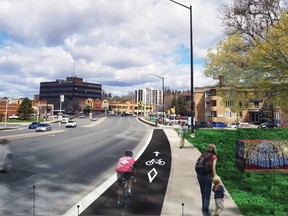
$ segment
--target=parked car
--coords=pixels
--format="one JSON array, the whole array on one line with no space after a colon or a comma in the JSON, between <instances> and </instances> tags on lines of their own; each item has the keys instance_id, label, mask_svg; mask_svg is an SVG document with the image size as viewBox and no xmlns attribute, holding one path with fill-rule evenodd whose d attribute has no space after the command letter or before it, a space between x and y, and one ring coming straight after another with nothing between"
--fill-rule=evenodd
<instances>
[{"instance_id":1,"label":"parked car","mask_svg":"<svg viewBox=\"0 0 288 216\"><path fill-rule=\"evenodd\" d=\"M228 124L227 127L230 128L241 128L242 126L243 125L239 122L235 122Z\"/></svg>"},{"instance_id":2,"label":"parked car","mask_svg":"<svg viewBox=\"0 0 288 216\"><path fill-rule=\"evenodd\" d=\"M79 117L80 118L84 118L85 117L84 114L80 114Z\"/></svg>"},{"instance_id":3,"label":"parked car","mask_svg":"<svg viewBox=\"0 0 288 216\"><path fill-rule=\"evenodd\" d=\"M13 114L9 116L9 119L18 119L19 117L17 115Z\"/></svg>"},{"instance_id":4,"label":"parked car","mask_svg":"<svg viewBox=\"0 0 288 216\"><path fill-rule=\"evenodd\" d=\"M277 126L278 125L273 122L263 122L265 123L261 123L258 127L259 128L276 128Z\"/></svg>"},{"instance_id":5,"label":"parked car","mask_svg":"<svg viewBox=\"0 0 288 216\"><path fill-rule=\"evenodd\" d=\"M13 154L12 153L8 145L8 141L4 139L1 139L0 142L0 171L5 172L7 173L11 171L12 165Z\"/></svg>"},{"instance_id":6,"label":"parked car","mask_svg":"<svg viewBox=\"0 0 288 216\"><path fill-rule=\"evenodd\" d=\"M213 128L227 128L227 125L225 123L221 122L212 122L213 126Z\"/></svg>"},{"instance_id":7,"label":"parked car","mask_svg":"<svg viewBox=\"0 0 288 216\"><path fill-rule=\"evenodd\" d=\"M47 123L42 123L38 126L37 126L35 130L37 131L35 132L42 132L51 131L52 129L52 128L51 124Z\"/></svg>"},{"instance_id":8,"label":"parked car","mask_svg":"<svg viewBox=\"0 0 288 216\"><path fill-rule=\"evenodd\" d=\"M33 123L29 124L28 129L37 129L35 128L41 124L42 123L38 122L31 122Z\"/></svg>"},{"instance_id":9,"label":"parked car","mask_svg":"<svg viewBox=\"0 0 288 216\"><path fill-rule=\"evenodd\" d=\"M92 121L97 121L97 120L96 116L92 116Z\"/></svg>"},{"instance_id":10,"label":"parked car","mask_svg":"<svg viewBox=\"0 0 288 216\"><path fill-rule=\"evenodd\" d=\"M68 122L66 124L66 128L70 127L74 127L72 128L77 127L77 122L74 120L68 120Z\"/></svg>"},{"instance_id":11,"label":"parked car","mask_svg":"<svg viewBox=\"0 0 288 216\"><path fill-rule=\"evenodd\" d=\"M196 121L194 127L195 129L202 128L212 128L212 124L210 122L202 121Z\"/></svg>"}]
</instances>

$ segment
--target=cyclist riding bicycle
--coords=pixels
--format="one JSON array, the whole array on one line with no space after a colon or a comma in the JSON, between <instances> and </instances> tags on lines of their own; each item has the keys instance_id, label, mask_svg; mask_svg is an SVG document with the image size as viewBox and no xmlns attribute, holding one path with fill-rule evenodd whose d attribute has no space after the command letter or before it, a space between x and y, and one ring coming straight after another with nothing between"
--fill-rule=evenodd
<instances>
[{"instance_id":1,"label":"cyclist riding bicycle","mask_svg":"<svg viewBox=\"0 0 288 216\"><path fill-rule=\"evenodd\" d=\"M116 169L118 182L118 200L117 205L120 205L121 203L121 197L123 193L122 181L123 177L127 182L128 190L128 195L131 196L132 196L132 192L131 192L133 181L134 176L135 172L134 165L135 167L135 161L133 157L133 152L130 150L126 150L125 152L125 156L120 158L117 165Z\"/></svg>"}]
</instances>

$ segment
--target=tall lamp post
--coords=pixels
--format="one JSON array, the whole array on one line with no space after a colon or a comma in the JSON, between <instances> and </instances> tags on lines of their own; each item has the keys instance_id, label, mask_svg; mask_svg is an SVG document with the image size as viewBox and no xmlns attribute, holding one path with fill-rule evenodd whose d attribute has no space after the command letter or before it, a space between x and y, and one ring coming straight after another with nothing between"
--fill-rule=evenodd
<instances>
[{"instance_id":1,"label":"tall lamp post","mask_svg":"<svg viewBox=\"0 0 288 216\"><path fill-rule=\"evenodd\" d=\"M170 1L183 7L187 9L189 9L190 13L190 60L191 78L191 133L194 134L194 117L195 113L194 104L194 86L193 79L194 81L193 74L193 34L192 17L192 8L191 4L190 7L187 6L173 0L170 0Z\"/></svg>"},{"instance_id":2,"label":"tall lamp post","mask_svg":"<svg viewBox=\"0 0 288 216\"><path fill-rule=\"evenodd\" d=\"M163 121L163 125L164 123L164 118L165 114L164 101L165 101L164 98L164 77L162 77L153 73L148 73L148 75L152 75L157 77L161 79L162 79L162 93L163 91L162 102L163 106L162 107Z\"/></svg>"},{"instance_id":3,"label":"tall lamp post","mask_svg":"<svg viewBox=\"0 0 288 216\"><path fill-rule=\"evenodd\" d=\"M10 101L7 97L6 101L5 112L5 129L7 125L8 113L8 106L10 102Z\"/></svg>"}]
</instances>

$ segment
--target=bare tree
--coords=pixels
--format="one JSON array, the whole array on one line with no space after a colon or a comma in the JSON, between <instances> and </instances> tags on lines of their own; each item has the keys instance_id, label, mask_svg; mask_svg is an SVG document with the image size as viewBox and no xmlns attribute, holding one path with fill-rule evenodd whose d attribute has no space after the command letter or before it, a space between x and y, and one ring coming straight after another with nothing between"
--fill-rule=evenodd
<instances>
[{"instance_id":1,"label":"bare tree","mask_svg":"<svg viewBox=\"0 0 288 216\"><path fill-rule=\"evenodd\" d=\"M279 21L280 16L283 11L287 11L288 7L287 0L234 0L233 4L225 4L221 5L219 11L221 15L221 19L226 32L228 35L235 34L240 34L252 45L254 40L264 39L265 30L267 29L267 26L275 26Z\"/></svg>"}]
</instances>

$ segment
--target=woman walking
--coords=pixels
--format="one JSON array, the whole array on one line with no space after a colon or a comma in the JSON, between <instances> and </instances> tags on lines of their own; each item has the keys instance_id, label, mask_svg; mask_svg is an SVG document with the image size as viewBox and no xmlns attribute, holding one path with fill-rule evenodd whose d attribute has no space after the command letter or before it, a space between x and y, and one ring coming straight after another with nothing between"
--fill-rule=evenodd
<instances>
[{"instance_id":1,"label":"woman walking","mask_svg":"<svg viewBox=\"0 0 288 216\"><path fill-rule=\"evenodd\" d=\"M212 187L212 181L213 177L217 176L216 169L217 155L216 150L216 146L213 144L208 144L206 152L200 156L196 163L196 167L197 177L199 183L202 199L202 215L205 216L209 216L212 214L209 212L210 198Z\"/></svg>"}]
</instances>

